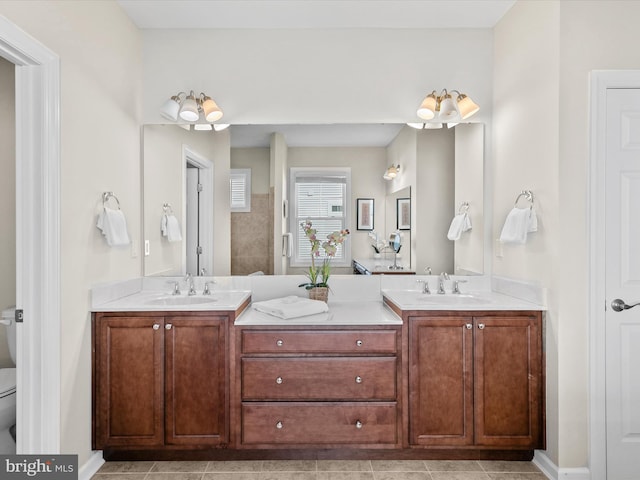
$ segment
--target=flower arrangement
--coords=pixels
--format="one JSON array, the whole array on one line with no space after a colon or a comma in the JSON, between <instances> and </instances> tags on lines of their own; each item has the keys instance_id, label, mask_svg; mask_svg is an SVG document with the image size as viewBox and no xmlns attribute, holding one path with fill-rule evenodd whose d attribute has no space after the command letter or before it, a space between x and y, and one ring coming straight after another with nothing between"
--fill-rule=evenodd
<instances>
[{"instance_id":1,"label":"flower arrangement","mask_svg":"<svg viewBox=\"0 0 640 480\"><path fill-rule=\"evenodd\" d=\"M328 282L330 275L330 261L336 255L338 247L350 233L348 229L333 232L327 236L326 240L322 243L317 237L317 230L312 226L312 222L308 219L300 224L306 236L309 240L311 244L311 265L307 273L309 281L298 286L304 287L308 290L317 287L328 287ZM319 266L316 266L315 259L320 256L320 246L324 249L326 257Z\"/></svg>"}]
</instances>

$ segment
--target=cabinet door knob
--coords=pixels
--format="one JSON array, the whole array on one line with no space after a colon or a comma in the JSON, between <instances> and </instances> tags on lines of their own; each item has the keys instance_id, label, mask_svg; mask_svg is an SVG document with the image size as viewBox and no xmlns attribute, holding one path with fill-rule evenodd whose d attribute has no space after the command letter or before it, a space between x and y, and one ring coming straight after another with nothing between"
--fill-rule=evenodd
<instances>
[{"instance_id":1,"label":"cabinet door knob","mask_svg":"<svg viewBox=\"0 0 640 480\"><path fill-rule=\"evenodd\" d=\"M363 380L362 377L358 376L355 377L355 381L357 384L361 384Z\"/></svg>"},{"instance_id":2,"label":"cabinet door knob","mask_svg":"<svg viewBox=\"0 0 640 480\"><path fill-rule=\"evenodd\" d=\"M466 329L472 329L472 325L471 323L467 323L466 325Z\"/></svg>"},{"instance_id":3,"label":"cabinet door knob","mask_svg":"<svg viewBox=\"0 0 640 480\"><path fill-rule=\"evenodd\" d=\"M283 346L284 343L283 340L279 339L276 341L276 345L279 347Z\"/></svg>"},{"instance_id":4,"label":"cabinet door knob","mask_svg":"<svg viewBox=\"0 0 640 480\"><path fill-rule=\"evenodd\" d=\"M357 429L361 429L363 427L363 423L359 420L357 420L355 424L355 425Z\"/></svg>"},{"instance_id":5,"label":"cabinet door knob","mask_svg":"<svg viewBox=\"0 0 640 480\"><path fill-rule=\"evenodd\" d=\"M166 324L165 327L166 330L171 330L172 326L172 324Z\"/></svg>"},{"instance_id":6,"label":"cabinet door knob","mask_svg":"<svg viewBox=\"0 0 640 480\"><path fill-rule=\"evenodd\" d=\"M356 342L356 346L361 347L363 345L363 341L361 340L357 340Z\"/></svg>"},{"instance_id":7,"label":"cabinet door knob","mask_svg":"<svg viewBox=\"0 0 640 480\"><path fill-rule=\"evenodd\" d=\"M277 421L276 426L277 429L281 429L283 428L283 424L282 421Z\"/></svg>"},{"instance_id":8,"label":"cabinet door knob","mask_svg":"<svg viewBox=\"0 0 640 480\"><path fill-rule=\"evenodd\" d=\"M482 330L485 328L485 324L481 323L479 325L478 323L478 327L481 331Z\"/></svg>"},{"instance_id":9,"label":"cabinet door knob","mask_svg":"<svg viewBox=\"0 0 640 480\"><path fill-rule=\"evenodd\" d=\"M161 327L160 326L159 324L154 324L152 328L154 329L152 330L157 330Z\"/></svg>"},{"instance_id":10,"label":"cabinet door knob","mask_svg":"<svg viewBox=\"0 0 640 480\"><path fill-rule=\"evenodd\" d=\"M281 384L283 383L283 378L279 376L279 377L276 378L276 384L280 385Z\"/></svg>"}]
</instances>

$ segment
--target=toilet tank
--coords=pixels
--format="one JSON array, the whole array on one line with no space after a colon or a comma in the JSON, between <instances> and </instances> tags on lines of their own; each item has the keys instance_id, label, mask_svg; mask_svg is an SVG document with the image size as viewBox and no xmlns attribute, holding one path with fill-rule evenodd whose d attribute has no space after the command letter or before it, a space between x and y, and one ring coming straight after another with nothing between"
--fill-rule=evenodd
<instances>
[{"instance_id":1,"label":"toilet tank","mask_svg":"<svg viewBox=\"0 0 640 480\"><path fill-rule=\"evenodd\" d=\"M11 307L2 311L1 323L6 325L6 334L10 355L13 362L15 365L16 359L16 334L15 313L16 307Z\"/></svg>"}]
</instances>

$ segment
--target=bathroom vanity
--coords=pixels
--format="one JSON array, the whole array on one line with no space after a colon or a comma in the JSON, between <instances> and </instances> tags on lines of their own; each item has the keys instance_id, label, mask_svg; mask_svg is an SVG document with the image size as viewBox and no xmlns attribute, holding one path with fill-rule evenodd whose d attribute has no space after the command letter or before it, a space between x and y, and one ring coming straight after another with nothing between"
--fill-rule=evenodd
<instances>
[{"instance_id":1,"label":"bathroom vanity","mask_svg":"<svg viewBox=\"0 0 640 480\"><path fill-rule=\"evenodd\" d=\"M129 311L136 299L112 303L93 313L93 449L103 450L106 459L353 458L531 459L534 450L545 447L544 412L544 362L542 338L542 308L498 294L447 296L427 296L412 290L380 291L378 300L330 301L330 312L286 320L250 309L250 292L235 296L236 302L149 307L149 301Z\"/></svg>"}]
</instances>

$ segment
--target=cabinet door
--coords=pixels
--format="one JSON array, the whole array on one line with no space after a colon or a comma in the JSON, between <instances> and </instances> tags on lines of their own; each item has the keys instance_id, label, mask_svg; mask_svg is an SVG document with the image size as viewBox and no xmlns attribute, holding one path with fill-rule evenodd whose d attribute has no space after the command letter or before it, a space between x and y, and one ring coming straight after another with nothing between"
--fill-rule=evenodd
<instances>
[{"instance_id":1,"label":"cabinet door","mask_svg":"<svg viewBox=\"0 0 640 480\"><path fill-rule=\"evenodd\" d=\"M100 449L108 446L147 445L163 445L163 317L100 317L97 321L96 356L96 394L95 405L96 423L95 448Z\"/></svg>"},{"instance_id":2,"label":"cabinet door","mask_svg":"<svg viewBox=\"0 0 640 480\"><path fill-rule=\"evenodd\" d=\"M469 445L473 443L473 399L472 380L473 340L472 319L465 317L410 317L409 369L409 440L411 444L430 445Z\"/></svg>"},{"instance_id":3,"label":"cabinet door","mask_svg":"<svg viewBox=\"0 0 640 480\"><path fill-rule=\"evenodd\" d=\"M541 448L543 444L542 413L542 381L541 336L540 319L536 317L511 316L475 318L475 405L475 443L481 445Z\"/></svg>"},{"instance_id":4,"label":"cabinet door","mask_svg":"<svg viewBox=\"0 0 640 480\"><path fill-rule=\"evenodd\" d=\"M228 441L226 421L226 349L225 334L227 316L194 317L184 316L175 316L165 318L166 382L166 444L183 444L214 445L223 443Z\"/></svg>"}]
</instances>

